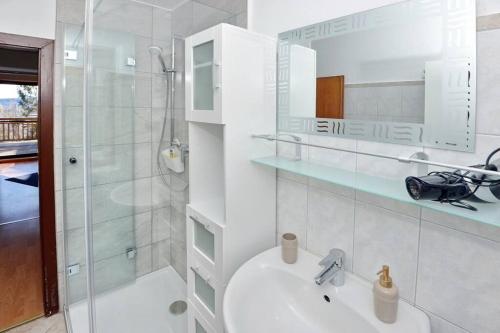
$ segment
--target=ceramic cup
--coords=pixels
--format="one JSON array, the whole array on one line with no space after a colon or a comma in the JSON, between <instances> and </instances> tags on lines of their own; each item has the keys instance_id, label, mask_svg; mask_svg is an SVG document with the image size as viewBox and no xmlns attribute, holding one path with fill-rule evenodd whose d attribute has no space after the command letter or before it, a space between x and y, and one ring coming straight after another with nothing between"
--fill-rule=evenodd
<instances>
[{"instance_id":1,"label":"ceramic cup","mask_svg":"<svg viewBox=\"0 0 500 333\"><path fill-rule=\"evenodd\" d=\"M282 258L284 262L288 264L292 264L296 262L297 261L298 249L298 243L296 235L292 233L286 233L281 236L282 253Z\"/></svg>"}]
</instances>

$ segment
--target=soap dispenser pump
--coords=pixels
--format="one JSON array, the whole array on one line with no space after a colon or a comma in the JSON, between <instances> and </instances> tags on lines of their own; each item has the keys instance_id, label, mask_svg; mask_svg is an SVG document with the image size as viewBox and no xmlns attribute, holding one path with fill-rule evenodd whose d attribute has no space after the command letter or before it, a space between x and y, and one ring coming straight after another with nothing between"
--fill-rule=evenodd
<instances>
[{"instance_id":1,"label":"soap dispenser pump","mask_svg":"<svg viewBox=\"0 0 500 333\"><path fill-rule=\"evenodd\" d=\"M374 308L376 317L380 320L386 323L393 323L397 320L397 315L399 295L398 287L393 282L389 272L389 266L384 265L379 273L378 271L379 279L374 282L373 292L374 296Z\"/></svg>"}]
</instances>

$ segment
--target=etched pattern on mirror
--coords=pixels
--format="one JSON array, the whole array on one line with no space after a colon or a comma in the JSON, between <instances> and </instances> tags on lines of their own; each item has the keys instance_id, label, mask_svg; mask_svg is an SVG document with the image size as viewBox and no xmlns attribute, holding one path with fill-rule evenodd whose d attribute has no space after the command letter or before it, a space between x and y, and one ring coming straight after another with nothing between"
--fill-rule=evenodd
<instances>
[{"instance_id":1,"label":"etched pattern on mirror","mask_svg":"<svg viewBox=\"0 0 500 333\"><path fill-rule=\"evenodd\" d=\"M344 137L356 139L469 151L474 150L475 124L476 73L475 0L411 0L327 21L285 32L279 35L278 88L278 130L283 131Z\"/></svg>"}]
</instances>

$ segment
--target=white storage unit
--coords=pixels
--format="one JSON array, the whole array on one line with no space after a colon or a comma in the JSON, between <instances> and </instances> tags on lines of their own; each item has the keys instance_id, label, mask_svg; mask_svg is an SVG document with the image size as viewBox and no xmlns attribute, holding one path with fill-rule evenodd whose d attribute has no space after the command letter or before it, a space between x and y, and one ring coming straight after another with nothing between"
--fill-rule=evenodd
<instances>
[{"instance_id":1,"label":"white storage unit","mask_svg":"<svg viewBox=\"0 0 500 333\"><path fill-rule=\"evenodd\" d=\"M222 306L225 287L238 267L253 256L275 245L276 223L276 175L274 170L257 167L249 159L275 154L275 144L255 145L250 134L275 132L276 88L275 84L276 66L276 43L274 39L226 24L221 24L186 39L186 117L189 122L190 161L189 166L190 199L187 208L187 243L189 332L223 332Z\"/></svg>"}]
</instances>

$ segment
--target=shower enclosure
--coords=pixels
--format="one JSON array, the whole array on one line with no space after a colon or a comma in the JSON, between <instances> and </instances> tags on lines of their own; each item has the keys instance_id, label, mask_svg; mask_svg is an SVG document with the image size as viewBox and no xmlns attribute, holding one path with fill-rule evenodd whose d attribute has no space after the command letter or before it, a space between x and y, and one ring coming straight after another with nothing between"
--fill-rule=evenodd
<instances>
[{"instance_id":1,"label":"shower enclosure","mask_svg":"<svg viewBox=\"0 0 500 333\"><path fill-rule=\"evenodd\" d=\"M62 131L58 149L62 162L61 196L64 204L63 215L64 261L61 271L61 284L65 285L64 308L69 328L73 333L146 332L187 332L185 307L186 289L186 252L185 207L188 197L187 164L184 173L171 172L165 165L156 166L158 148L172 146L172 137L180 145L187 145L187 129L184 113L184 47L183 38L221 22L245 25L246 2L226 9L227 1L209 1L211 6L192 1L86 0L85 5L64 16L58 11L58 36L62 83L61 89ZM173 82L176 97L167 103L169 74L163 71L159 56L170 69L171 49L176 49ZM71 1L60 0L68 11ZM81 20L74 19L81 10ZM152 52L148 49L159 46Z\"/></svg>"}]
</instances>

